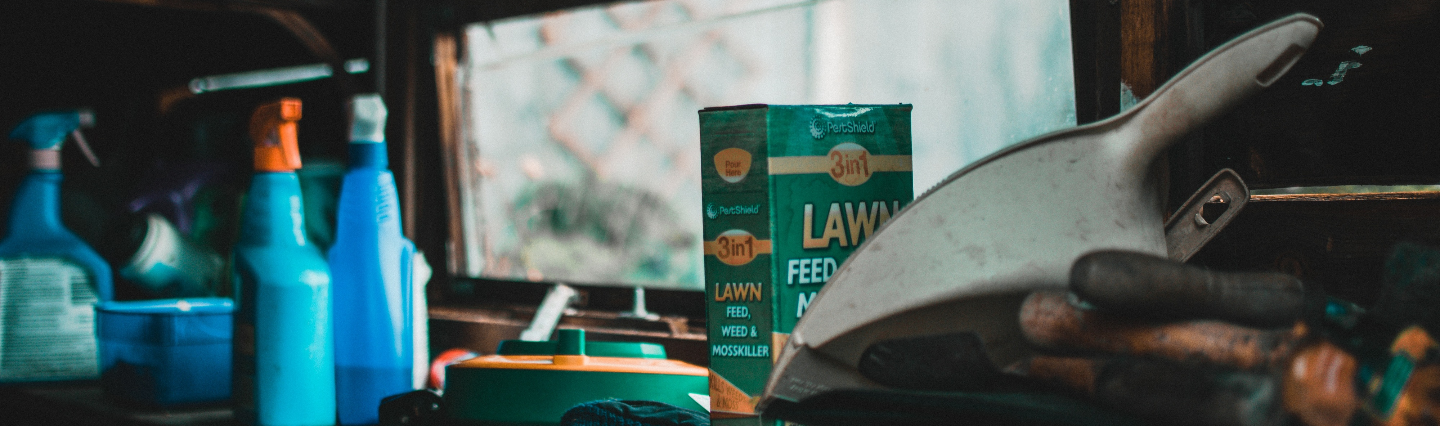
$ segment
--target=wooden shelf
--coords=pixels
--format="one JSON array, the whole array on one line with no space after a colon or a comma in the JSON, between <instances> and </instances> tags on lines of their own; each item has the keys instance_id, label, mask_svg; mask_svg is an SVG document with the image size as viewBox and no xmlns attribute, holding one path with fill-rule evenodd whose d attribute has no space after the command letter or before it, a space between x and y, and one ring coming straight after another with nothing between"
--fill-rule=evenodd
<instances>
[{"instance_id":1,"label":"wooden shelf","mask_svg":"<svg viewBox=\"0 0 1440 426\"><path fill-rule=\"evenodd\" d=\"M96 426L102 425L131 426L186 426L233 425L233 411L225 406L199 406L165 409L122 406L107 399L96 381L57 383L0 385L0 410L5 424L14 426L45 425Z\"/></svg>"}]
</instances>

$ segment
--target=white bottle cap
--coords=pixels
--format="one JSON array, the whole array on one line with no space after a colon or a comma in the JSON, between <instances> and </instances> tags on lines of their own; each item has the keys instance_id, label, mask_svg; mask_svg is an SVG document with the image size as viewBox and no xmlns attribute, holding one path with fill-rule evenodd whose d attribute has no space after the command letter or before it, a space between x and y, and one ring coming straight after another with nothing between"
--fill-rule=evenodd
<instances>
[{"instance_id":1,"label":"white bottle cap","mask_svg":"<svg viewBox=\"0 0 1440 426\"><path fill-rule=\"evenodd\" d=\"M363 94L354 96L351 103L351 122L352 126L350 137L351 143L376 143L385 141L385 123L387 116L387 110L379 94Z\"/></svg>"}]
</instances>

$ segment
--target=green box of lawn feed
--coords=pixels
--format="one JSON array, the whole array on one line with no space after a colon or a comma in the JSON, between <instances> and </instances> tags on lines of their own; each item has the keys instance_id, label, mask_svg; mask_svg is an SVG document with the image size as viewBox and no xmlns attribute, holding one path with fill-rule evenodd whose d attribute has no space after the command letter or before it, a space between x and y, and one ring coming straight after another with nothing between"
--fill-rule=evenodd
<instances>
[{"instance_id":1,"label":"green box of lawn feed","mask_svg":"<svg viewBox=\"0 0 1440 426\"><path fill-rule=\"evenodd\" d=\"M912 200L910 105L850 105L749 105L703 109L699 112L702 154L704 265L711 369L710 382L712 418L755 424L753 407L769 375L774 358L810 302L843 261L882 224Z\"/></svg>"}]
</instances>

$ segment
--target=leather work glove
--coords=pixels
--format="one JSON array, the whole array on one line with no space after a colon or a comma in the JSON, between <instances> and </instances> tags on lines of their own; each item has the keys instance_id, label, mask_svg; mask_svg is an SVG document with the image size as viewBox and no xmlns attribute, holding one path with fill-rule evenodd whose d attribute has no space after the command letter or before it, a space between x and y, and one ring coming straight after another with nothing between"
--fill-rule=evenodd
<instances>
[{"instance_id":1,"label":"leather work glove","mask_svg":"<svg viewBox=\"0 0 1440 426\"><path fill-rule=\"evenodd\" d=\"M1342 426L1349 423L1359 404L1354 382L1357 363L1352 356L1308 330L1305 312L1318 312L1316 291L1307 292L1298 278L1281 273L1221 273L1146 254L1118 251L1099 251L1078 258L1071 271L1070 291L1032 292L1021 306L1020 321L1026 339L1044 353L1008 367L1006 372L1065 389L1096 402L1158 424L1249 426L1289 424L1292 417L1312 426Z\"/></svg>"},{"instance_id":2,"label":"leather work glove","mask_svg":"<svg viewBox=\"0 0 1440 426\"><path fill-rule=\"evenodd\" d=\"M1401 247L1391 260L1380 300L1368 312L1349 302L1326 297L1319 289L1305 287L1297 278L1281 273L1222 273L1147 254L1104 250L1082 256L1073 264L1068 290L1033 292L1017 300L1019 332L1036 354L1007 365L993 363L984 341L974 332L953 332L880 340L862 352L858 371L872 381L894 389L1021 400L1038 393L1066 393L1146 423L1172 425L1264 426L1275 425L1342 426L1351 425L1400 426L1440 424L1440 344L1432 337L1440 325L1433 300L1440 299L1440 250ZM991 327L1005 326L999 318Z\"/></svg>"}]
</instances>

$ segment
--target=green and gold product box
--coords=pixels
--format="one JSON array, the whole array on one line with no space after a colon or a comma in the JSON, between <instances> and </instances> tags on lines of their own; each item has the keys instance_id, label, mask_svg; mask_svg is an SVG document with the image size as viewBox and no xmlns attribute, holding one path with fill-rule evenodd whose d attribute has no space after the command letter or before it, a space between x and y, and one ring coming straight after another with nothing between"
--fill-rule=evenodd
<instances>
[{"instance_id":1,"label":"green and gold product box","mask_svg":"<svg viewBox=\"0 0 1440 426\"><path fill-rule=\"evenodd\" d=\"M699 111L702 159L704 263L710 355L710 391L713 419L739 424L756 424L754 407L779 349L817 293L845 259L881 225L912 200L910 105L850 105L750 105L710 108Z\"/></svg>"}]
</instances>

